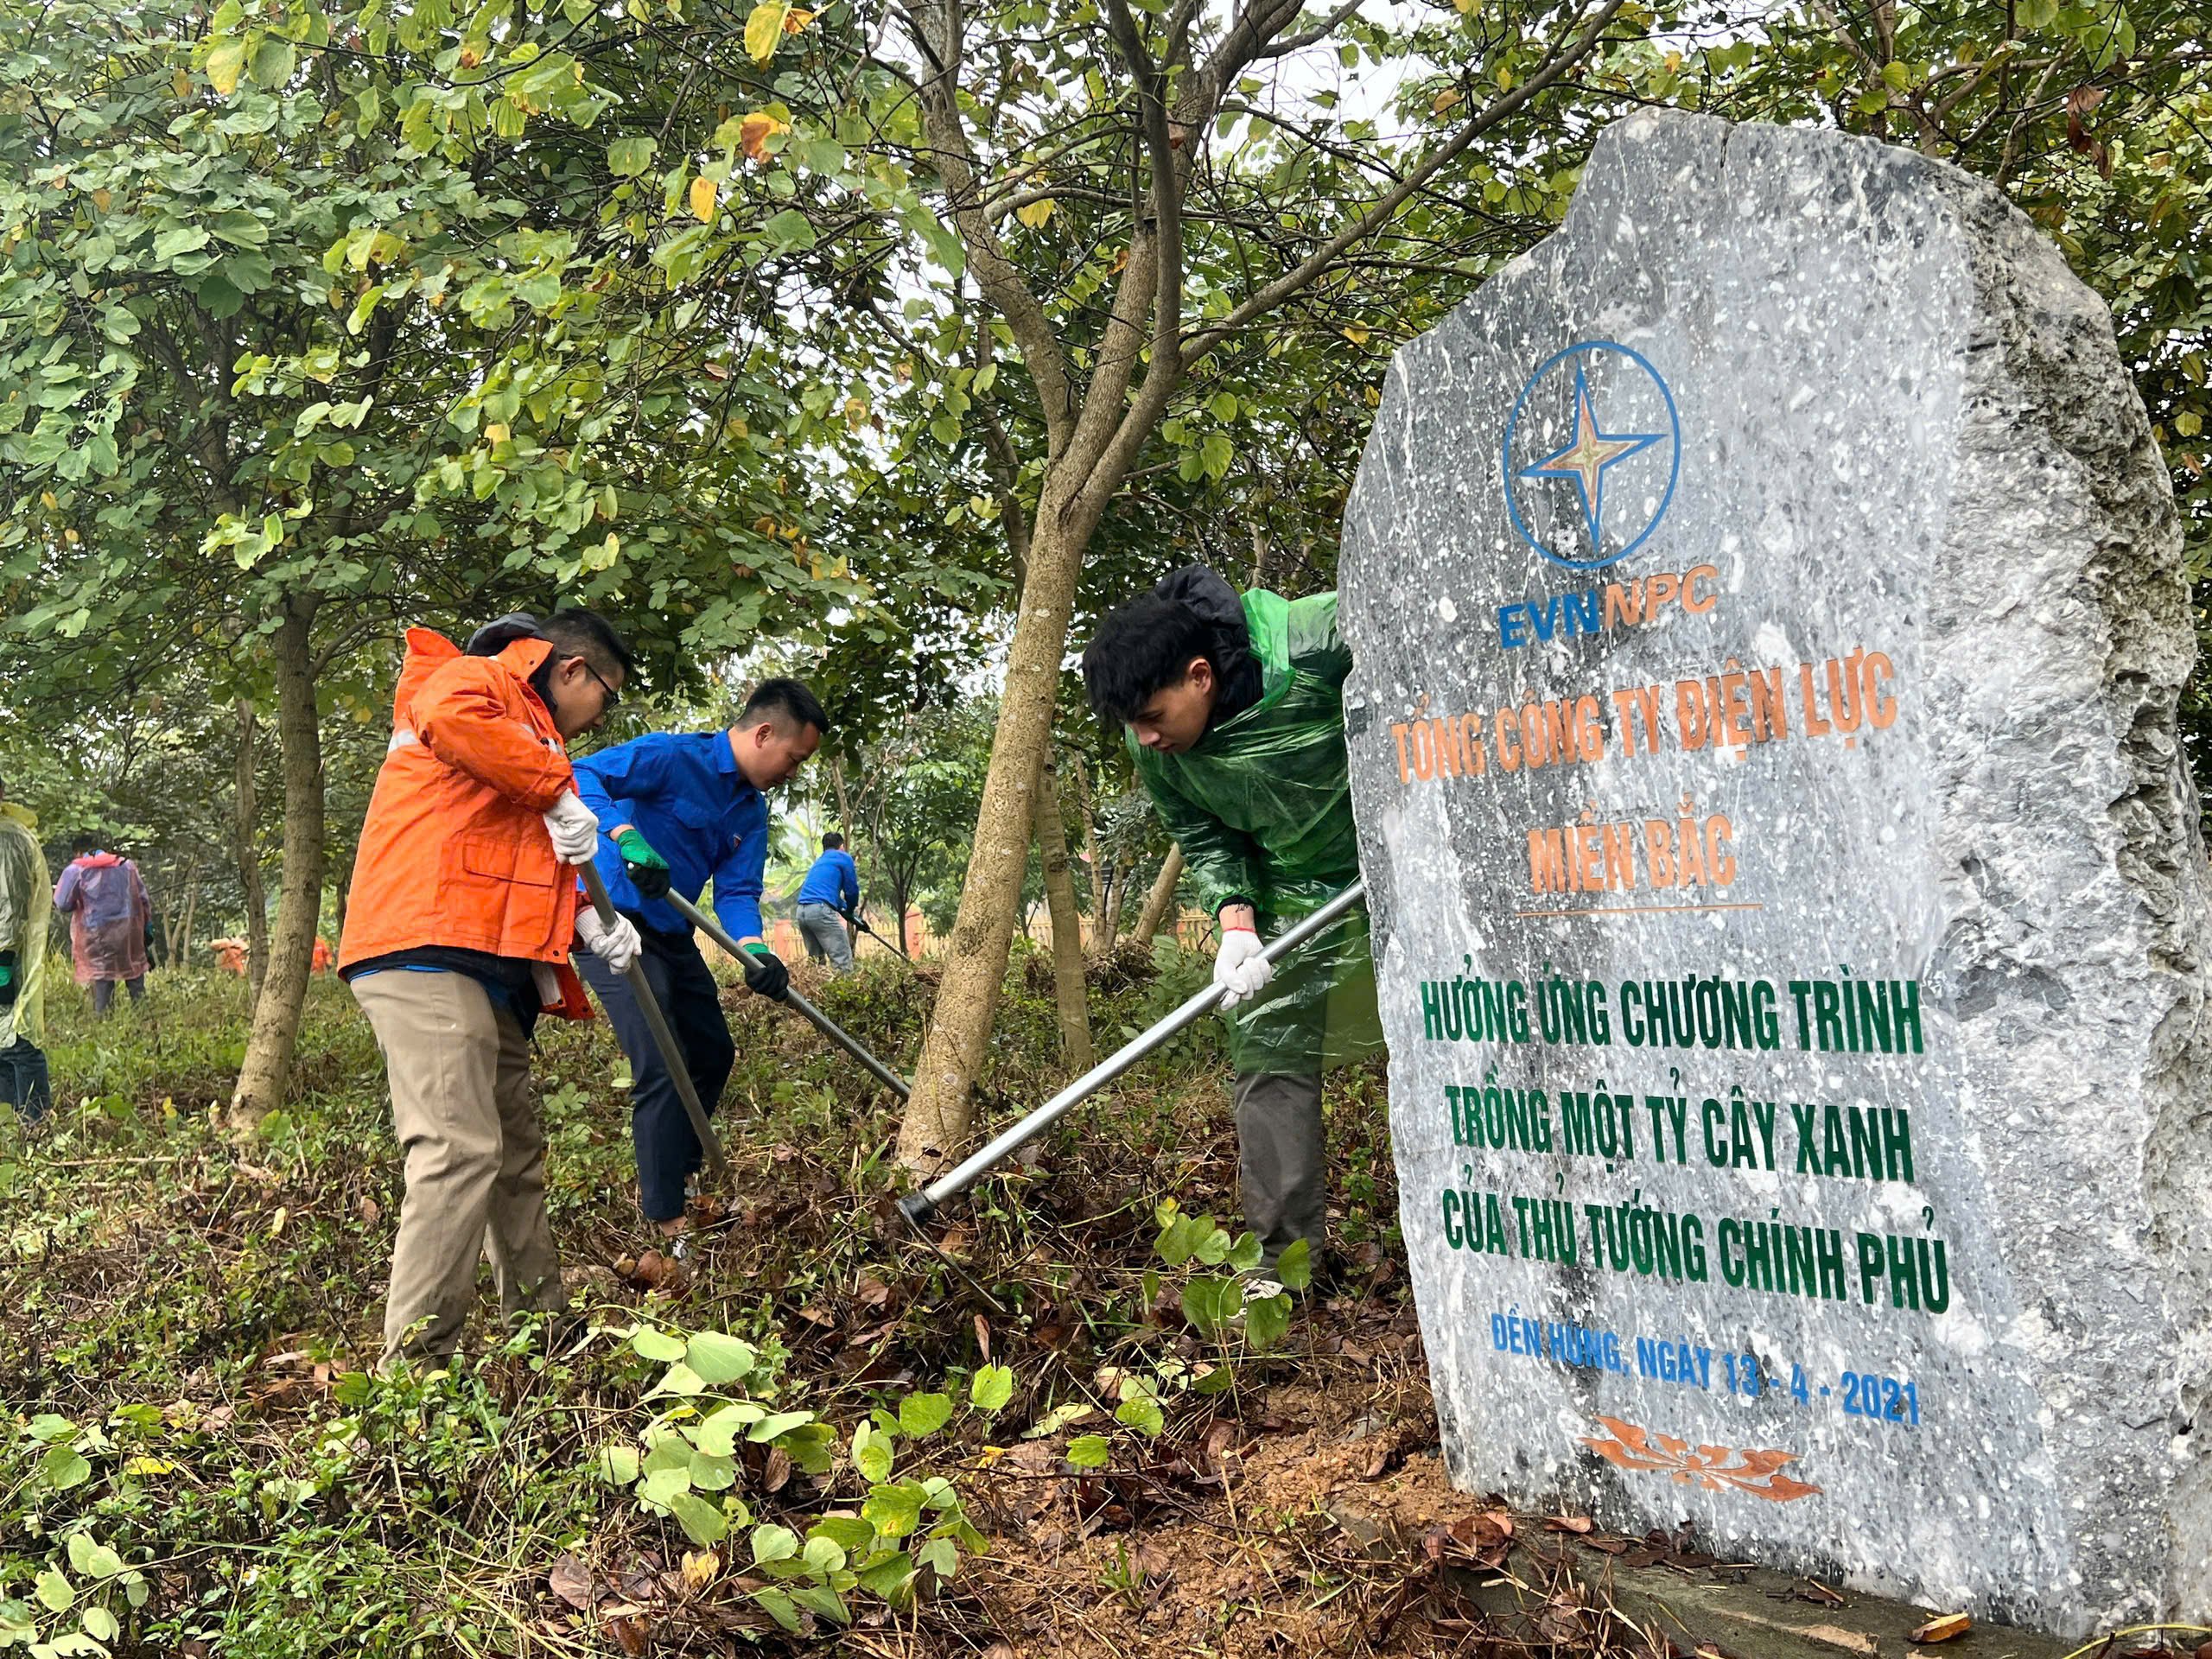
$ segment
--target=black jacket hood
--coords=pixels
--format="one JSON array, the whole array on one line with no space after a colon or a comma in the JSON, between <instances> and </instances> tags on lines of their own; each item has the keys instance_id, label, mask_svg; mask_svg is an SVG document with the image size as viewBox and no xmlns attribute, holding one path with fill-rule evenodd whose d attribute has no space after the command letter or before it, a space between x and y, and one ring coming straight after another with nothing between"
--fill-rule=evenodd
<instances>
[{"instance_id":1,"label":"black jacket hood","mask_svg":"<svg viewBox=\"0 0 2212 1659\"><path fill-rule=\"evenodd\" d=\"M1160 597L1177 604L1198 616L1208 632L1209 656L1221 672L1222 686L1209 723L1211 727L1244 711L1260 700L1264 685L1261 666L1250 646L1250 636L1239 594L1224 578L1205 565L1192 564L1178 569L1159 582L1154 591Z\"/></svg>"}]
</instances>

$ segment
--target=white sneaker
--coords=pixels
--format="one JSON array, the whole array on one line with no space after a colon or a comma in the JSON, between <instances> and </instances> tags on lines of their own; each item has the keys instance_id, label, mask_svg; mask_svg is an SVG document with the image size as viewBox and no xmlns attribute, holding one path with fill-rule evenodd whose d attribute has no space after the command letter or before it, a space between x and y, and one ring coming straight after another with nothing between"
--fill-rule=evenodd
<instances>
[{"instance_id":1,"label":"white sneaker","mask_svg":"<svg viewBox=\"0 0 2212 1659\"><path fill-rule=\"evenodd\" d=\"M1270 1299L1288 1294L1287 1287L1273 1278L1262 1275L1247 1277L1243 1282L1243 1297L1246 1303Z\"/></svg>"}]
</instances>

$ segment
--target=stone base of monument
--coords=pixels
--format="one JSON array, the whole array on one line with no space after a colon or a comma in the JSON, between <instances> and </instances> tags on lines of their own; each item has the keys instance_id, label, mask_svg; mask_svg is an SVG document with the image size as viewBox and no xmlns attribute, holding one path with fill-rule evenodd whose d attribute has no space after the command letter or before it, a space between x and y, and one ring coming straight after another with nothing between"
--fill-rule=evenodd
<instances>
[{"instance_id":1,"label":"stone base of monument","mask_svg":"<svg viewBox=\"0 0 2212 1659\"><path fill-rule=\"evenodd\" d=\"M1873 1597L1849 1594L1823 1599L1805 1580L1761 1568L1724 1567L1686 1572L1662 1565L1635 1567L1579 1541L1549 1535L1535 1544L1516 1547L1503 1573L1469 1567L1446 1569L1452 1587L1500 1631L1545 1644L1558 1636L1556 1587L1567 1580L1580 1586L1586 1626L1605 1625L1609 1645L1592 1650L1637 1652L1632 1630L1658 1635L1684 1656L1717 1654L1751 1659L2067 1659L2073 1644L2004 1626L1981 1624L1940 1644L1916 1644L1910 1635L1934 1618L1936 1611ZM2113 1654L2151 1644L2154 1637L2113 1644Z\"/></svg>"}]
</instances>

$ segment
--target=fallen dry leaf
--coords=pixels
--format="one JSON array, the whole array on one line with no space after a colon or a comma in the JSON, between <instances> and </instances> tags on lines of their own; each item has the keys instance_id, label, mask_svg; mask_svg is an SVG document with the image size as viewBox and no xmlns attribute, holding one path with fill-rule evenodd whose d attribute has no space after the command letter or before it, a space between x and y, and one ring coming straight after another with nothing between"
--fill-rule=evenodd
<instances>
[{"instance_id":1,"label":"fallen dry leaf","mask_svg":"<svg viewBox=\"0 0 2212 1659\"><path fill-rule=\"evenodd\" d=\"M721 1563L712 1549L685 1553L682 1560L681 1576L686 1587L695 1592L702 1591L715 1581L720 1572Z\"/></svg>"},{"instance_id":2,"label":"fallen dry leaf","mask_svg":"<svg viewBox=\"0 0 2212 1659\"><path fill-rule=\"evenodd\" d=\"M1936 1643L1950 1640L1966 1633L1973 1627L1970 1614L1957 1613L1932 1618L1908 1633L1908 1641L1922 1643Z\"/></svg>"},{"instance_id":3,"label":"fallen dry leaf","mask_svg":"<svg viewBox=\"0 0 2212 1659\"><path fill-rule=\"evenodd\" d=\"M788 1452L779 1446L770 1450L766 1462L762 1480L763 1488L769 1495L778 1493L789 1483L792 1471L792 1461Z\"/></svg>"},{"instance_id":4,"label":"fallen dry leaf","mask_svg":"<svg viewBox=\"0 0 2212 1659\"><path fill-rule=\"evenodd\" d=\"M1590 1517L1584 1516L1560 1516L1547 1517L1544 1523L1546 1530L1579 1535L1586 1535L1592 1531L1593 1524Z\"/></svg>"},{"instance_id":5,"label":"fallen dry leaf","mask_svg":"<svg viewBox=\"0 0 2212 1659\"><path fill-rule=\"evenodd\" d=\"M594 1599L590 1572L573 1553L564 1553L556 1560L548 1575L549 1588L558 1598L580 1611L588 1611L594 1604Z\"/></svg>"}]
</instances>

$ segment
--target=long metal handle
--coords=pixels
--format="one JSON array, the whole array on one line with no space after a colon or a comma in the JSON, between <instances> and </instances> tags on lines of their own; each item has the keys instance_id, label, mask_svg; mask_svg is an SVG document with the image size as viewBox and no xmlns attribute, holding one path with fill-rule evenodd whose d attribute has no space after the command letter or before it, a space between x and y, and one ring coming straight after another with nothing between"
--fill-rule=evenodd
<instances>
[{"instance_id":1,"label":"long metal handle","mask_svg":"<svg viewBox=\"0 0 2212 1659\"><path fill-rule=\"evenodd\" d=\"M1015 1123L939 1179L899 1199L899 1208L915 1224L925 1223L941 1204L963 1192L992 1168L1045 1131L1072 1109L1209 1011L1224 994L1219 984L1211 984ZM1262 954L1271 964L1297 950L1364 899L1364 881L1360 880L1269 943Z\"/></svg>"},{"instance_id":2,"label":"long metal handle","mask_svg":"<svg viewBox=\"0 0 2212 1659\"><path fill-rule=\"evenodd\" d=\"M783 1000L830 1039L846 1050L889 1090L903 1100L909 1096L909 1086L859 1042L795 990L788 990ZM714 918L672 891L666 895L666 902L742 966L744 957L740 946Z\"/></svg>"},{"instance_id":3,"label":"long metal handle","mask_svg":"<svg viewBox=\"0 0 2212 1659\"><path fill-rule=\"evenodd\" d=\"M727 1183L730 1167L694 1088L686 1060L652 989L642 960L633 960L623 976L647 1023L664 1062L715 1176ZM588 896L602 924L612 926L617 917L603 880L594 864L588 861L577 868Z\"/></svg>"}]
</instances>

